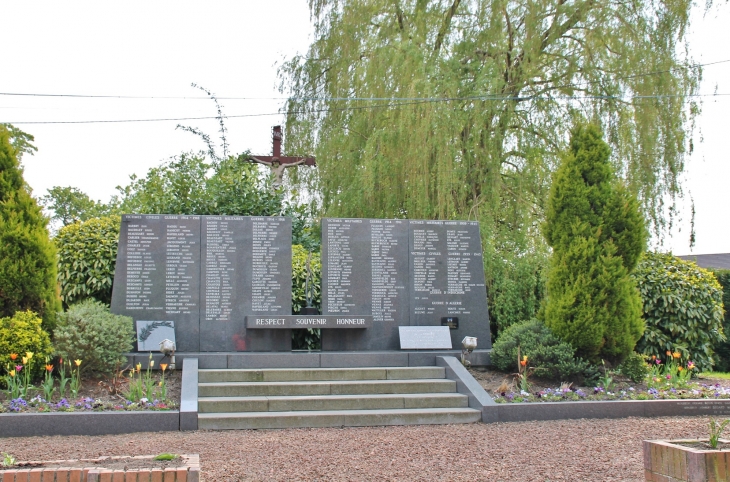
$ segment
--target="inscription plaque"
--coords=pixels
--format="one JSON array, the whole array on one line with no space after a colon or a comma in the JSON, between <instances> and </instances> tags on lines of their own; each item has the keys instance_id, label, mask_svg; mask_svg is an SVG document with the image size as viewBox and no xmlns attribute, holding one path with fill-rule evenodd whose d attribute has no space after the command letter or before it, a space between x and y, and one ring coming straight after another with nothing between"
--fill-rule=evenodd
<instances>
[{"instance_id":1,"label":"inscription plaque","mask_svg":"<svg viewBox=\"0 0 730 482\"><path fill-rule=\"evenodd\" d=\"M339 329L359 329L371 328L373 321L373 316L349 316L317 315L312 316L294 315L286 316L282 315L276 316L246 316L246 325L248 329L293 329L316 328Z\"/></svg>"},{"instance_id":2,"label":"inscription plaque","mask_svg":"<svg viewBox=\"0 0 730 482\"><path fill-rule=\"evenodd\" d=\"M166 339L176 343L174 321L152 321L136 320L137 336L137 341L138 351L159 351L161 342Z\"/></svg>"},{"instance_id":3,"label":"inscription plaque","mask_svg":"<svg viewBox=\"0 0 730 482\"><path fill-rule=\"evenodd\" d=\"M459 346L464 335L477 337L482 340L490 340L486 291L479 226L477 222L463 221L422 221L410 220L410 263L412 276L411 291L411 308L410 325L438 325L442 318L454 317L458 318L458 326L450 332L453 345Z\"/></svg>"},{"instance_id":4,"label":"inscription plaque","mask_svg":"<svg viewBox=\"0 0 730 482\"><path fill-rule=\"evenodd\" d=\"M178 351L274 351L291 349L291 335L284 330L246 332L245 315L291 315L291 219L282 217L140 215L123 215L112 298L112 311L139 320L162 321L174 319Z\"/></svg>"},{"instance_id":5,"label":"inscription plaque","mask_svg":"<svg viewBox=\"0 0 730 482\"><path fill-rule=\"evenodd\" d=\"M373 317L373 326L364 331L322 331L322 350L397 350L399 346L397 327L408 317L408 220L352 219L324 218L322 224L322 315L367 315Z\"/></svg>"},{"instance_id":6,"label":"inscription plaque","mask_svg":"<svg viewBox=\"0 0 730 482\"><path fill-rule=\"evenodd\" d=\"M322 331L322 350L390 350L400 348L398 326L445 326L451 333L452 346L459 346L462 336L473 336L486 341L485 349L491 346L479 226L477 222L459 221L346 219L322 219L322 314L373 315L373 326L364 332Z\"/></svg>"},{"instance_id":7,"label":"inscription plaque","mask_svg":"<svg viewBox=\"0 0 730 482\"><path fill-rule=\"evenodd\" d=\"M449 327L445 326L399 326L400 344L401 349L451 349L452 345L450 331Z\"/></svg>"}]
</instances>

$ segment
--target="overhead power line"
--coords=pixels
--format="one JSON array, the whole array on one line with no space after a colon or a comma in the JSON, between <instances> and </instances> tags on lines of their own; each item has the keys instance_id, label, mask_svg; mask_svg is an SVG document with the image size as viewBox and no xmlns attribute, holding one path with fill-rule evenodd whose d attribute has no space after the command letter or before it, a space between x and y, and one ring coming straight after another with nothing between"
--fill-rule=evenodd
<instances>
[{"instance_id":1,"label":"overhead power line","mask_svg":"<svg viewBox=\"0 0 730 482\"><path fill-rule=\"evenodd\" d=\"M151 100L210 100L209 96L144 96L110 95L72 94L26 93L0 92L0 96L39 97L64 98L114 99ZM664 70L634 74L617 78L621 80L660 74L688 68L692 69L726 63L730 62L730 59L711 62L677 67ZM325 101L332 100L362 101L403 100L407 101L416 100L432 100L432 98L413 98L397 97L383 98L361 97L343 97L339 98L321 97L304 97L293 99L312 100L321 100ZM287 100L292 99L292 97L215 97L219 100ZM560 86L566 88L571 86Z\"/></svg>"},{"instance_id":2,"label":"overhead power line","mask_svg":"<svg viewBox=\"0 0 730 482\"><path fill-rule=\"evenodd\" d=\"M388 108L418 104L459 101L510 101L521 102L539 100L616 100L621 101L689 97L693 98L700 97L719 97L730 96L730 94L719 94L687 94L665 95L639 95L626 97L618 96L519 96L482 96L439 98L391 98L365 99L372 100L386 101L386 103L361 106L350 106L339 108L314 109L302 111L288 111L272 113L229 115L222 116L227 119L234 118L244 118L283 115L290 115L367 109ZM24 124L90 124L113 123L158 122L218 119L218 116L203 116L201 117L161 118L147 119L122 119L100 120L62 121L1 121L0 123L19 125ZM352 100L349 98L332 98L333 101L344 100ZM395 100L407 100L404 102L391 102Z\"/></svg>"}]
</instances>

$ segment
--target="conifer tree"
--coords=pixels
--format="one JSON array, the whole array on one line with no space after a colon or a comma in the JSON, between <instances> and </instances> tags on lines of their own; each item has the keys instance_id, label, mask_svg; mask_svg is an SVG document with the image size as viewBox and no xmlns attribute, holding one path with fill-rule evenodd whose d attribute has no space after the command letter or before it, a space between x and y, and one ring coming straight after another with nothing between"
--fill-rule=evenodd
<instances>
[{"instance_id":1,"label":"conifer tree","mask_svg":"<svg viewBox=\"0 0 730 482\"><path fill-rule=\"evenodd\" d=\"M576 348L577 354L595 362L602 358L617 362L630 353L643 332L640 295L630 274L636 266L646 244L646 228L635 197L629 193L616 177L609 159L610 149L603 140L601 130L594 125L579 125L573 129L569 148L554 176L549 198L544 229L545 238L553 250L543 311L544 321L553 332Z\"/></svg>"},{"instance_id":2,"label":"conifer tree","mask_svg":"<svg viewBox=\"0 0 730 482\"><path fill-rule=\"evenodd\" d=\"M51 330L55 323L55 314L60 308L60 301L57 294L55 249L49 238L47 227L47 222L35 200L30 194L23 179L17 150L11 143L11 132L5 125L0 125L0 317L13 316L17 311L30 310L42 316L44 328Z\"/></svg>"}]
</instances>

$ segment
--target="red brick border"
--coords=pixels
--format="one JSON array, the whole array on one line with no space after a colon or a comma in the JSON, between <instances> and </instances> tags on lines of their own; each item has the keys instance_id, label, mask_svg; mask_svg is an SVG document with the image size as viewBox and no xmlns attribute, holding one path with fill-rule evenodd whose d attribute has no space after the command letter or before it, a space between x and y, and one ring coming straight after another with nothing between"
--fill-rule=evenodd
<instances>
[{"instance_id":1,"label":"red brick border","mask_svg":"<svg viewBox=\"0 0 730 482\"><path fill-rule=\"evenodd\" d=\"M103 468L103 461L124 458L128 457L101 457L97 459L88 459L57 461L48 461L44 463L61 464L68 462L89 462L91 466L82 468L71 468L67 467L0 470L0 482L200 482L200 467L198 454L181 455L185 463L182 467L159 469L137 469L128 471L107 469ZM146 459L151 459L155 456L136 456L133 458Z\"/></svg>"}]
</instances>

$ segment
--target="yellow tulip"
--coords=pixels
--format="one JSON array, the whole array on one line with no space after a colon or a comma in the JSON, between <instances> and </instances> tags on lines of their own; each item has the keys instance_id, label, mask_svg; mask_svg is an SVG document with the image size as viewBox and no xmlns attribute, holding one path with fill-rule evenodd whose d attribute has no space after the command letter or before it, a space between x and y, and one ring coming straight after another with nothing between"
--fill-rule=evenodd
<instances>
[{"instance_id":1,"label":"yellow tulip","mask_svg":"<svg viewBox=\"0 0 730 482\"><path fill-rule=\"evenodd\" d=\"M154 365L154 360L150 360L149 365L151 367L155 366Z\"/></svg>"},{"instance_id":2,"label":"yellow tulip","mask_svg":"<svg viewBox=\"0 0 730 482\"><path fill-rule=\"evenodd\" d=\"M77 359L73 361L78 368L81 365L82 361L81 359Z\"/></svg>"},{"instance_id":3,"label":"yellow tulip","mask_svg":"<svg viewBox=\"0 0 730 482\"><path fill-rule=\"evenodd\" d=\"M168 366L169 365L165 363L161 363L160 366L163 372L165 371Z\"/></svg>"},{"instance_id":4,"label":"yellow tulip","mask_svg":"<svg viewBox=\"0 0 730 482\"><path fill-rule=\"evenodd\" d=\"M27 364L28 360L28 358L26 357L22 357L22 362L24 365Z\"/></svg>"},{"instance_id":5,"label":"yellow tulip","mask_svg":"<svg viewBox=\"0 0 730 482\"><path fill-rule=\"evenodd\" d=\"M141 368L141 363L137 363L136 365L136 369L139 371Z\"/></svg>"},{"instance_id":6,"label":"yellow tulip","mask_svg":"<svg viewBox=\"0 0 730 482\"><path fill-rule=\"evenodd\" d=\"M28 359L28 360L32 359L32 358L34 354L33 352L26 352L26 356Z\"/></svg>"},{"instance_id":7,"label":"yellow tulip","mask_svg":"<svg viewBox=\"0 0 730 482\"><path fill-rule=\"evenodd\" d=\"M681 357L681 353L679 352L675 352L671 355L676 359L682 358Z\"/></svg>"},{"instance_id":8,"label":"yellow tulip","mask_svg":"<svg viewBox=\"0 0 730 482\"><path fill-rule=\"evenodd\" d=\"M14 370L10 370L9 373L11 377L15 377L16 373L16 371Z\"/></svg>"}]
</instances>

